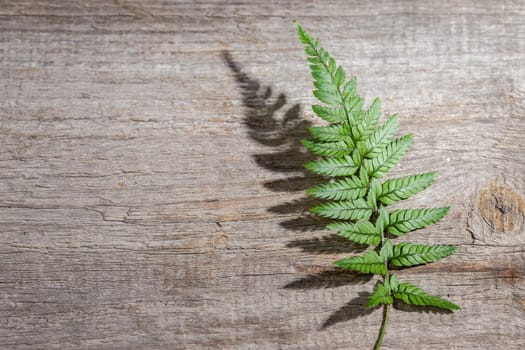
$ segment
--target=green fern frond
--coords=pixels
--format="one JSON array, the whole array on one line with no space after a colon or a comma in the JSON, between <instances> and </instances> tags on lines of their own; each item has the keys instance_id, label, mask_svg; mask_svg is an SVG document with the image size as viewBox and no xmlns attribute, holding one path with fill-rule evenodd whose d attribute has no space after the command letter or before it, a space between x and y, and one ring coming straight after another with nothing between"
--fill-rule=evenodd
<instances>
[{"instance_id":1,"label":"green fern frond","mask_svg":"<svg viewBox=\"0 0 525 350\"><path fill-rule=\"evenodd\" d=\"M396 236L400 236L408 232L426 227L437 222L447 214L449 209L447 206L442 208L418 209L412 209L396 210L390 213L389 218L389 225L387 228L388 232Z\"/></svg>"},{"instance_id":2,"label":"green fern frond","mask_svg":"<svg viewBox=\"0 0 525 350\"><path fill-rule=\"evenodd\" d=\"M352 149L348 147L347 143L345 141L327 142L317 142L309 140L303 140L302 143L305 147L313 153L320 156L340 158L344 156L352 153Z\"/></svg>"},{"instance_id":3,"label":"green fern frond","mask_svg":"<svg viewBox=\"0 0 525 350\"><path fill-rule=\"evenodd\" d=\"M348 147L352 149L355 148L353 141L349 135L349 129L347 125L330 125L332 126L311 127L309 130L312 135L316 140L330 142L343 141L347 142Z\"/></svg>"},{"instance_id":4,"label":"green fern frond","mask_svg":"<svg viewBox=\"0 0 525 350\"><path fill-rule=\"evenodd\" d=\"M461 308L459 306L449 301L439 297L430 295L421 289L411 284L407 283L401 283L393 294L395 298L400 300L407 304L413 305L424 306L431 306L440 308L448 310L458 310Z\"/></svg>"},{"instance_id":5,"label":"green fern frond","mask_svg":"<svg viewBox=\"0 0 525 350\"><path fill-rule=\"evenodd\" d=\"M338 177L343 176L351 176L358 170L358 166L354 162L353 158L349 156L345 156L341 158L331 158L310 162L305 165L305 168L316 174L324 176Z\"/></svg>"},{"instance_id":6,"label":"green fern frond","mask_svg":"<svg viewBox=\"0 0 525 350\"><path fill-rule=\"evenodd\" d=\"M414 244L405 242L395 245L393 252L393 256L390 261L394 266L403 267L408 267L433 262L446 257L452 254L456 251L457 247L449 245L437 245L431 246Z\"/></svg>"},{"instance_id":7,"label":"green fern frond","mask_svg":"<svg viewBox=\"0 0 525 350\"><path fill-rule=\"evenodd\" d=\"M387 145L385 149L380 152L375 158L364 160L363 165L367 172L371 177L380 178L385 176L393 166L394 166L399 162L410 146L412 142L412 135L410 134L393 141Z\"/></svg>"},{"instance_id":8,"label":"green fern frond","mask_svg":"<svg viewBox=\"0 0 525 350\"><path fill-rule=\"evenodd\" d=\"M383 150L392 140L392 138L398 126L398 116L394 115L385 123L380 127L376 129L364 143L364 147L365 151L362 155L366 158L373 158L379 155Z\"/></svg>"},{"instance_id":9,"label":"green fern frond","mask_svg":"<svg viewBox=\"0 0 525 350\"><path fill-rule=\"evenodd\" d=\"M387 272L386 263L385 265L386 260L384 256L379 255L376 251L372 250L363 255L346 258L339 260L333 263L334 266L341 268L350 270L361 273L370 274L378 274L385 275Z\"/></svg>"},{"instance_id":10,"label":"green fern frond","mask_svg":"<svg viewBox=\"0 0 525 350\"><path fill-rule=\"evenodd\" d=\"M318 105L313 105L312 110L321 118L328 122L333 123L338 123L342 122L346 120L346 115L344 109L341 107L329 107Z\"/></svg>"},{"instance_id":11,"label":"green fern frond","mask_svg":"<svg viewBox=\"0 0 525 350\"><path fill-rule=\"evenodd\" d=\"M384 257L386 261L389 261L393 256L393 251L394 247L391 241L392 240L386 239L383 243L380 250L380 255Z\"/></svg>"},{"instance_id":12,"label":"green fern frond","mask_svg":"<svg viewBox=\"0 0 525 350\"><path fill-rule=\"evenodd\" d=\"M380 282L379 282L376 287L373 293L368 300L367 305L368 308L371 308L381 304L393 304L393 300L394 300L393 296L391 295L391 291L389 287L385 286L386 285Z\"/></svg>"},{"instance_id":13,"label":"green fern frond","mask_svg":"<svg viewBox=\"0 0 525 350\"><path fill-rule=\"evenodd\" d=\"M343 97L346 102L349 98L355 97L353 96L357 97L359 96L356 96L357 92L357 81L356 77L352 77L352 78L348 80L345 84L343 88Z\"/></svg>"},{"instance_id":14,"label":"green fern frond","mask_svg":"<svg viewBox=\"0 0 525 350\"><path fill-rule=\"evenodd\" d=\"M320 44L296 22L297 33L304 46L315 88L313 93L321 103L312 106L312 111L329 124L310 128L311 140L304 140L302 145L320 158L304 166L313 173L330 178L330 182L312 187L306 191L311 196L328 201L314 207L310 210L318 215L337 220L326 225L329 229L337 231L339 235L356 243L377 246L364 254L335 261L334 266L360 273L381 275L383 280L377 284L367 303L368 308L383 304L385 315L375 349L379 348L383 337L389 308L395 298L410 304L434 306L451 310L458 309L457 305L438 297L428 295L420 289L407 283L399 283L396 276L391 273L389 266L406 267L433 262L453 254L457 247L445 245L430 246L407 243L394 243L386 237L388 233L394 238L437 222L447 214L448 208L409 209L395 210L389 213L386 207L415 195L431 185L437 176L435 172L411 175L394 179L382 180L407 152L412 142L411 133L395 139L399 118L395 114L380 125L381 103L377 97L363 110L364 99L357 94L357 81L355 77L346 80L346 73Z\"/></svg>"},{"instance_id":15,"label":"green fern frond","mask_svg":"<svg viewBox=\"0 0 525 350\"><path fill-rule=\"evenodd\" d=\"M326 226L331 229L335 229L339 231L339 235L352 241L359 244L371 244L376 246L380 244L381 240L381 231L375 225L368 221L358 221L360 222L352 223L344 222L338 224L330 225Z\"/></svg>"},{"instance_id":16,"label":"green fern frond","mask_svg":"<svg viewBox=\"0 0 525 350\"><path fill-rule=\"evenodd\" d=\"M312 208L311 207L311 211L317 215L329 218L345 220L368 220L372 213L372 209L368 205L364 199L359 198L354 200L335 202L329 202L321 204Z\"/></svg>"},{"instance_id":17,"label":"green fern frond","mask_svg":"<svg viewBox=\"0 0 525 350\"><path fill-rule=\"evenodd\" d=\"M364 110L363 112L362 109L364 105L364 99L359 96L355 95L350 97L345 97L345 101L343 110L348 118L344 121L347 122L351 125L355 125L361 119L364 114Z\"/></svg>"},{"instance_id":18,"label":"green fern frond","mask_svg":"<svg viewBox=\"0 0 525 350\"><path fill-rule=\"evenodd\" d=\"M351 176L326 184L322 184L311 188L306 191L310 196L316 197L321 199L336 200L341 201L352 200L363 197L366 192L367 184L362 182L358 176Z\"/></svg>"},{"instance_id":19,"label":"green fern frond","mask_svg":"<svg viewBox=\"0 0 525 350\"><path fill-rule=\"evenodd\" d=\"M381 115L381 104L379 99L375 98L370 105L366 112L357 114L358 118L354 118L357 122L351 130L351 134L355 140L360 140L364 139L368 136L373 132L376 126Z\"/></svg>"},{"instance_id":20,"label":"green fern frond","mask_svg":"<svg viewBox=\"0 0 525 350\"><path fill-rule=\"evenodd\" d=\"M300 39L305 46L305 51L308 57L310 64L311 73L314 80L314 85L317 89L312 92L320 101L329 105L338 106L344 105L344 99L339 87L344 83L346 76L345 72L341 66L337 66L335 61L324 49L320 47L319 42L311 37L299 24L297 28Z\"/></svg>"},{"instance_id":21,"label":"green fern frond","mask_svg":"<svg viewBox=\"0 0 525 350\"><path fill-rule=\"evenodd\" d=\"M405 176L405 177L386 180L382 185L382 195L378 198L384 205L390 205L402 200L406 199L424 190L434 182L438 172L429 172L427 173Z\"/></svg>"}]
</instances>

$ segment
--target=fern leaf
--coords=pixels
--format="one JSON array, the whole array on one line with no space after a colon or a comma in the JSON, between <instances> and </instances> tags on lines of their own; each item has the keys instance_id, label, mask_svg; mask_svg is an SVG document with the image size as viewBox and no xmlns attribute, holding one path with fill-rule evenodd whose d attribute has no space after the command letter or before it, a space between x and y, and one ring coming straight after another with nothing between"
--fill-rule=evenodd
<instances>
[{"instance_id":1,"label":"fern leaf","mask_svg":"<svg viewBox=\"0 0 525 350\"><path fill-rule=\"evenodd\" d=\"M395 245L393 252L393 256L390 261L394 266L403 267L408 267L433 262L446 257L452 254L456 251L457 247L449 245L437 245L431 246L414 244L405 242Z\"/></svg>"},{"instance_id":2,"label":"fern leaf","mask_svg":"<svg viewBox=\"0 0 525 350\"><path fill-rule=\"evenodd\" d=\"M375 224L380 232L384 232L385 228L388 226L389 222L389 215L385 207L381 206L380 206L378 210L379 215L378 216Z\"/></svg>"},{"instance_id":3,"label":"fern leaf","mask_svg":"<svg viewBox=\"0 0 525 350\"><path fill-rule=\"evenodd\" d=\"M342 236L350 239L357 243L370 244L378 245L376 242L381 239L381 234L388 223L388 214L382 206L379 210L379 215L374 225L368 221L359 221L355 223L340 221L333 222L327 225L328 229L340 232ZM352 234L355 234L355 239L348 237ZM357 237L358 235L362 235L366 237Z\"/></svg>"},{"instance_id":4,"label":"fern leaf","mask_svg":"<svg viewBox=\"0 0 525 350\"><path fill-rule=\"evenodd\" d=\"M375 251L371 250L366 253L366 254L343 259L334 262L334 266L350 270L361 273L370 274L378 274L385 275L387 271L385 263L385 258L381 256Z\"/></svg>"},{"instance_id":5,"label":"fern leaf","mask_svg":"<svg viewBox=\"0 0 525 350\"><path fill-rule=\"evenodd\" d=\"M391 289L386 286L382 283L378 283L373 293L368 300L367 305L368 309L382 304L393 304L393 297L391 294Z\"/></svg>"},{"instance_id":6,"label":"fern leaf","mask_svg":"<svg viewBox=\"0 0 525 350\"><path fill-rule=\"evenodd\" d=\"M461 308L459 306L447 300L441 298L437 296L433 296L428 294L421 289L411 284L407 283L402 283L401 282L394 293L394 298L401 300L407 304L423 306L432 306L444 309L451 310L457 310Z\"/></svg>"},{"instance_id":7,"label":"fern leaf","mask_svg":"<svg viewBox=\"0 0 525 350\"><path fill-rule=\"evenodd\" d=\"M341 104L341 98L336 91L332 90L314 90L313 93L316 98L322 102L327 103L325 104L336 106Z\"/></svg>"},{"instance_id":8,"label":"fern leaf","mask_svg":"<svg viewBox=\"0 0 525 350\"><path fill-rule=\"evenodd\" d=\"M426 173L411 175L399 178L386 180L382 185L382 194L378 199L384 204L389 205L408 198L420 192L425 189L433 183L437 175L437 172L429 172Z\"/></svg>"},{"instance_id":9,"label":"fern leaf","mask_svg":"<svg viewBox=\"0 0 525 350\"><path fill-rule=\"evenodd\" d=\"M343 97L345 101L347 101L356 96L357 90L357 81L356 77L352 77L351 79L347 81L343 88Z\"/></svg>"},{"instance_id":10,"label":"fern leaf","mask_svg":"<svg viewBox=\"0 0 525 350\"><path fill-rule=\"evenodd\" d=\"M388 232L396 236L402 235L413 230L420 229L435 223L445 216L448 212L449 208L447 206L442 208L420 209L412 209L398 210L394 211L389 214L389 224L387 228Z\"/></svg>"},{"instance_id":11,"label":"fern leaf","mask_svg":"<svg viewBox=\"0 0 525 350\"><path fill-rule=\"evenodd\" d=\"M354 228L354 223L346 221L335 221L330 223L326 226L326 227L331 230L338 231L338 232L345 231L353 230Z\"/></svg>"},{"instance_id":12,"label":"fern leaf","mask_svg":"<svg viewBox=\"0 0 525 350\"><path fill-rule=\"evenodd\" d=\"M331 183L318 185L307 190L307 194L321 199L336 200L351 200L363 197L366 192L366 182L364 185L360 178L356 176L348 177Z\"/></svg>"},{"instance_id":13,"label":"fern leaf","mask_svg":"<svg viewBox=\"0 0 525 350\"><path fill-rule=\"evenodd\" d=\"M345 99L345 103L344 105L346 109L346 120L344 121L349 121L352 126L356 125L360 121L362 117L363 113L362 109L364 104L364 99L359 96L355 95Z\"/></svg>"},{"instance_id":14,"label":"fern leaf","mask_svg":"<svg viewBox=\"0 0 525 350\"><path fill-rule=\"evenodd\" d=\"M389 276L388 283L389 281L389 286L392 291L396 291L399 285L399 283L396 275L392 274Z\"/></svg>"},{"instance_id":15,"label":"fern leaf","mask_svg":"<svg viewBox=\"0 0 525 350\"><path fill-rule=\"evenodd\" d=\"M377 198L381 193L381 186L378 180L373 178L370 182L369 186L369 190L367 194L367 198L366 199L369 206L375 211L377 211Z\"/></svg>"},{"instance_id":16,"label":"fern leaf","mask_svg":"<svg viewBox=\"0 0 525 350\"><path fill-rule=\"evenodd\" d=\"M343 107L329 107L318 105L312 105L312 109L319 117L328 122L333 123L338 123L342 122L346 120L346 116Z\"/></svg>"},{"instance_id":17,"label":"fern leaf","mask_svg":"<svg viewBox=\"0 0 525 350\"><path fill-rule=\"evenodd\" d=\"M362 153L364 158L373 158L380 154L387 144L391 142L393 136L398 126L398 118L396 114L389 119L380 127L375 130L364 143L365 151Z\"/></svg>"},{"instance_id":18,"label":"fern leaf","mask_svg":"<svg viewBox=\"0 0 525 350\"><path fill-rule=\"evenodd\" d=\"M311 211L316 214L321 216L335 219L348 220L368 220L372 213L372 209L368 207L368 206L365 200L360 198L356 200L334 202L330 202L321 204L312 208L311 207Z\"/></svg>"},{"instance_id":19,"label":"fern leaf","mask_svg":"<svg viewBox=\"0 0 525 350\"><path fill-rule=\"evenodd\" d=\"M379 254L387 260L391 259L393 256L393 248L394 248L392 243L388 238L383 244L380 250L380 252Z\"/></svg>"},{"instance_id":20,"label":"fern leaf","mask_svg":"<svg viewBox=\"0 0 525 350\"><path fill-rule=\"evenodd\" d=\"M319 42L311 37L299 24L296 24L297 29L300 39L305 46L305 51L310 60L310 68L316 89L313 93L320 101L332 106L344 105L344 99L339 87L344 83L345 75L344 71L341 66L337 67L335 61L324 49L319 46Z\"/></svg>"},{"instance_id":21,"label":"fern leaf","mask_svg":"<svg viewBox=\"0 0 525 350\"><path fill-rule=\"evenodd\" d=\"M346 79L346 75L342 67L343 66L338 66L334 75L334 79L337 87L339 88L345 81Z\"/></svg>"},{"instance_id":22,"label":"fern leaf","mask_svg":"<svg viewBox=\"0 0 525 350\"><path fill-rule=\"evenodd\" d=\"M372 244L376 246L380 244L381 240L381 231L378 231L377 227L368 221L359 221L355 223L342 222L330 224L327 227L330 229L335 229L339 231L339 235L352 241L359 244Z\"/></svg>"},{"instance_id":23,"label":"fern leaf","mask_svg":"<svg viewBox=\"0 0 525 350\"><path fill-rule=\"evenodd\" d=\"M351 139L349 136L349 128L345 125L333 125L329 126L311 127L309 130L311 134L316 140L323 141L333 142L340 141L344 141L348 143ZM350 144L350 148L354 148L352 144Z\"/></svg>"},{"instance_id":24,"label":"fern leaf","mask_svg":"<svg viewBox=\"0 0 525 350\"><path fill-rule=\"evenodd\" d=\"M355 140L360 140L365 138L374 130L379 119L381 114L381 104L379 99L375 98L366 112L362 116L360 122L355 125L352 129L352 135Z\"/></svg>"},{"instance_id":25,"label":"fern leaf","mask_svg":"<svg viewBox=\"0 0 525 350\"><path fill-rule=\"evenodd\" d=\"M385 176L391 168L397 164L406 152L411 144L413 135L409 134L405 136L395 140L388 144L386 148L378 155L372 159L367 159L363 161L363 166L371 177L380 178Z\"/></svg>"},{"instance_id":26,"label":"fern leaf","mask_svg":"<svg viewBox=\"0 0 525 350\"><path fill-rule=\"evenodd\" d=\"M351 156L347 156L340 158L330 158L322 160L310 162L305 165L306 168L312 172L320 175L327 176L337 177L338 176L350 176L354 174L359 167L355 165Z\"/></svg>"},{"instance_id":27,"label":"fern leaf","mask_svg":"<svg viewBox=\"0 0 525 350\"><path fill-rule=\"evenodd\" d=\"M346 142L342 141L332 142L317 142L309 140L302 140L302 144L309 150L313 153L320 156L331 157L335 157L339 158L344 156L350 154L352 150L347 146Z\"/></svg>"}]
</instances>

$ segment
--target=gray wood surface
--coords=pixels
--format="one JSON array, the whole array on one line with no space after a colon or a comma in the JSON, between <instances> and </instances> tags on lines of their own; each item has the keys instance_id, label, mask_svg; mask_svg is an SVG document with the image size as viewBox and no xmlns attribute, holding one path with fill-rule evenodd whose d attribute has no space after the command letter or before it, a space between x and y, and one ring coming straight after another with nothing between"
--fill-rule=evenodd
<instances>
[{"instance_id":1,"label":"gray wood surface","mask_svg":"<svg viewBox=\"0 0 525 350\"><path fill-rule=\"evenodd\" d=\"M314 102L307 65L291 21L300 20L359 82L359 90L369 101L376 96L382 98L385 115L400 112L400 133L414 132L414 145L392 176L436 169L441 173L435 185L400 207L451 205L451 213L436 226L407 235L412 242L458 244L459 252L441 262L399 272L400 277L462 305L463 310L450 314L398 306L392 313L383 349L522 349L525 345L525 230L524 226L525 166L525 4L521 1L281 1L50 1L14 0L0 2L0 349L371 349L382 313L363 308L375 280L333 270L331 262L360 250L323 229L324 222L306 213L311 203L302 190L320 181L301 169L310 156L299 146L307 126L318 123L309 106Z\"/></svg>"}]
</instances>

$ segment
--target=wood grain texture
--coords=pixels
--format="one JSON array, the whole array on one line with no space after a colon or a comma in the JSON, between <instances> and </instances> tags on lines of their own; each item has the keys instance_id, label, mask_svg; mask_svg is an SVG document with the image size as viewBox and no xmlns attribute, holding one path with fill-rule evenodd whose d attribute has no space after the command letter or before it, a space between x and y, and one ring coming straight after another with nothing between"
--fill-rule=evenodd
<instances>
[{"instance_id":1,"label":"wood grain texture","mask_svg":"<svg viewBox=\"0 0 525 350\"><path fill-rule=\"evenodd\" d=\"M400 112L400 133L414 132L414 145L392 175L439 170L437 184L400 206L451 205L451 213L436 226L407 235L412 242L458 244L459 252L444 261L400 272L400 277L463 306L461 311L449 314L400 306L392 311L383 349L522 349L525 345L525 237L523 201L525 197L525 5L520 1L383 1L378 3L353 1L280 1L261 4L257 1L53 1L13 0L0 3L0 349L371 349L380 324L381 312L363 308L376 280L332 270L330 262L360 250L323 229L323 221L306 213L313 202L302 191L320 181L301 169L310 156L299 145L307 126L318 123L309 106L314 101L307 65L291 21L300 20L359 82L359 90L368 100L380 96L386 114Z\"/></svg>"}]
</instances>

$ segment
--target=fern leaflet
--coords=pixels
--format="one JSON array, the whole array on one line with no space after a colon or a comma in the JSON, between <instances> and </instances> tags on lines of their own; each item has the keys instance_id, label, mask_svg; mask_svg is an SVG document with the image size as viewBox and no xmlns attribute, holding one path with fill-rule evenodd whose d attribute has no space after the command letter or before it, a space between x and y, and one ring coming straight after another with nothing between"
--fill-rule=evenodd
<instances>
[{"instance_id":1,"label":"fern leaflet","mask_svg":"<svg viewBox=\"0 0 525 350\"><path fill-rule=\"evenodd\" d=\"M384 205L390 205L402 200L406 199L420 192L425 189L433 183L437 175L436 171L427 173L405 176L405 177L386 180L382 185L382 195L378 198Z\"/></svg>"},{"instance_id":2,"label":"fern leaflet","mask_svg":"<svg viewBox=\"0 0 525 350\"><path fill-rule=\"evenodd\" d=\"M367 184L362 182L361 179L356 176L351 176L326 184L322 184L311 188L307 190L307 193L312 196L322 199L337 200L350 200L360 198L362 198L366 192Z\"/></svg>"},{"instance_id":3,"label":"fern leaflet","mask_svg":"<svg viewBox=\"0 0 525 350\"><path fill-rule=\"evenodd\" d=\"M386 258L382 256L373 250L370 250L366 254L343 259L334 262L334 266L350 270L361 273L372 274L379 274L384 275L388 272L385 264Z\"/></svg>"},{"instance_id":4,"label":"fern leaflet","mask_svg":"<svg viewBox=\"0 0 525 350\"><path fill-rule=\"evenodd\" d=\"M332 202L324 203L312 208L311 211L316 214L329 218L347 220L368 220L372 213L372 209L368 205L364 199L360 198L354 200L345 201L337 202Z\"/></svg>"},{"instance_id":5,"label":"fern leaflet","mask_svg":"<svg viewBox=\"0 0 525 350\"><path fill-rule=\"evenodd\" d=\"M396 245L394 248L393 258L389 261L395 266L402 267L408 267L428 263L436 261L446 257L452 254L456 251L457 247L448 245L440 245L430 246L414 244L405 242Z\"/></svg>"},{"instance_id":6,"label":"fern leaflet","mask_svg":"<svg viewBox=\"0 0 525 350\"><path fill-rule=\"evenodd\" d=\"M446 207L442 208L397 210L390 213L389 220L388 232L396 236L399 236L411 231L423 228L435 223L444 217L448 212L449 208Z\"/></svg>"},{"instance_id":7,"label":"fern leaflet","mask_svg":"<svg viewBox=\"0 0 525 350\"><path fill-rule=\"evenodd\" d=\"M393 294L395 298L401 300L407 304L423 306L432 306L444 309L451 310L457 310L461 308L459 306L449 301L436 296L429 295L421 289L411 284L407 283L401 283L394 292Z\"/></svg>"}]
</instances>

